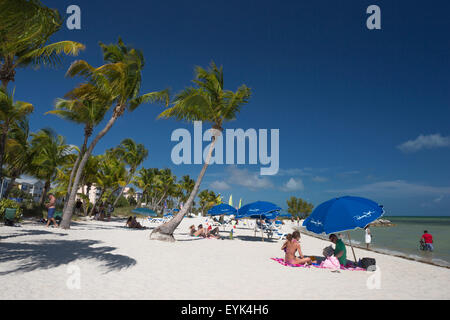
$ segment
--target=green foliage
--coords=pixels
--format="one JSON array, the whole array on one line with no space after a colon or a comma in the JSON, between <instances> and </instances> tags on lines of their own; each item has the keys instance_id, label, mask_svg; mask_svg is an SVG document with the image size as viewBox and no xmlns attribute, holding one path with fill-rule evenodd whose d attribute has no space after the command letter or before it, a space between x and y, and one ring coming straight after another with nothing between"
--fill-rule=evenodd
<instances>
[{"instance_id":1,"label":"green foliage","mask_svg":"<svg viewBox=\"0 0 450 320\"><path fill-rule=\"evenodd\" d=\"M9 199L4 199L0 200L0 217L2 217L3 219L5 212L6 208L12 208L17 209L16 212L16 218L18 218L20 217L22 213L22 209L19 203L13 200Z\"/></svg>"},{"instance_id":2,"label":"green foliage","mask_svg":"<svg viewBox=\"0 0 450 320\"><path fill-rule=\"evenodd\" d=\"M11 190L9 194L10 197L15 198L20 198L29 200L31 199L32 201L32 196L31 194L20 189L16 186L14 186Z\"/></svg>"},{"instance_id":3,"label":"green foliage","mask_svg":"<svg viewBox=\"0 0 450 320\"><path fill-rule=\"evenodd\" d=\"M210 191L205 189L198 194L198 198L200 199L199 206L199 211L202 212L202 215L206 215L209 209L215 205L219 204L219 200L217 195L216 195L214 191Z\"/></svg>"},{"instance_id":4,"label":"green foliage","mask_svg":"<svg viewBox=\"0 0 450 320\"><path fill-rule=\"evenodd\" d=\"M117 201L116 203L116 207L125 207L130 206L130 204L127 199L124 196L120 196Z\"/></svg>"},{"instance_id":5,"label":"green foliage","mask_svg":"<svg viewBox=\"0 0 450 320\"><path fill-rule=\"evenodd\" d=\"M132 195L128 196L127 200L129 204L129 205L134 206L138 205L137 204L137 203L136 199L132 196L130 196Z\"/></svg>"},{"instance_id":6,"label":"green foliage","mask_svg":"<svg viewBox=\"0 0 450 320\"><path fill-rule=\"evenodd\" d=\"M302 219L306 218L312 211L314 207L314 205L303 200L303 199L292 196L287 202L288 207L288 211L291 215L295 217L297 216Z\"/></svg>"}]
</instances>

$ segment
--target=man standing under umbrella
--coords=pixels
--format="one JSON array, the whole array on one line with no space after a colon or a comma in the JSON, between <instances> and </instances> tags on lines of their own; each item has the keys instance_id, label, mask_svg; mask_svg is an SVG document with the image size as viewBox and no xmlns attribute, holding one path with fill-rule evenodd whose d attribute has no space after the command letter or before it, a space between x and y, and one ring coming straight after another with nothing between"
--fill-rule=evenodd
<instances>
[{"instance_id":1,"label":"man standing under umbrella","mask_svg":"<svg viewBox=\"0 0 450 320\"><path fill-rule=\"evenodd\" d=\"M339 261L341 265L345 266L346 264L346 248L344 242L340 239L334 234L331 234L329 237L330 241L335 244L335 248L334 255Z\"/></svg>"}]
</instances>

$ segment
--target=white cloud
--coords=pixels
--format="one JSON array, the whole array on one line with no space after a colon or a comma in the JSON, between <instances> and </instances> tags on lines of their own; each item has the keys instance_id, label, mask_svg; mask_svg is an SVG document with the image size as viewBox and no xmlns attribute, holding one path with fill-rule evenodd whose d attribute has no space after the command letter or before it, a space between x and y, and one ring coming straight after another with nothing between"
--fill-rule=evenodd
<instances>
[{"instance_id":1,"label":"white cloud","mask_svg":"<svg viewBox=\"0 0 450 320\"><path fill-rule=\"evenodd\" d=\"M328 179L324 177L318 176L316 176L312 178L313 181L318 182L324 182L328 181Z\"/></svg>"},{"instance_id":2,"label":"white cloud","mask_svg":"<svg viewBox=\"0 0 450 320\"><path fill-rule=\"evenodd\" d=\"M229 184L224 181L217 181L219 180L215 181L210 184L210 188L216 190L227 190L231 188Z\"/></svg>"},{"instance_id":3,"label":"white cloud","mask_svg":"<svg viewBox=\"0 0 450 320\"><path fill-rule=\"evenodd\" d=\"M410 140L405 142L397 147L397 148L406 153L411 152L416 152L423 149L429 149L443 147L450 147L450 137L444 137L439 134L433 134L431 135L421 135L414 140Z\"/></svg>"},{"instance_id":4,"label":"white cloud","mask_svg":"<svg viewBox=\"0 0 450 320\"><path fill-rule=\"evenodd\" d=\"M293 191L304 190L304 185L301 179L297 178L299 179L290 178L283 186L281 189L286 192Z\"/></svg>"},{"instance_id":5,"label":"white cloud","mask_svg":"<svg viewBox=\"0 0 450 320\"><path fill-rule=\"evenodd\" d=\"M231 166L227 168L228 177L226 180L228 183L243 186L252 189L268 188L273 187L272 183L267 177L259 175L259 171L254 173L246 169L239 169L235 166Z\"/></svg>"}]
</instances>

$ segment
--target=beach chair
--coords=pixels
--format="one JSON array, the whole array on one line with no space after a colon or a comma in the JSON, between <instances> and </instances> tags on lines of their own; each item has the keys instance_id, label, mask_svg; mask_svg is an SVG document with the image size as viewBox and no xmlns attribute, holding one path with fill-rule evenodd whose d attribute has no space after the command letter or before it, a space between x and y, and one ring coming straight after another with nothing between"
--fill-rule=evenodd
<instances>
[{"instance_id":1,"label":"beach chair","mask_svg":"<svg viewBox=\"0 0 450 320\"><path fill-rule=\"evenodd\" d=\"M14 226L14 223L16 219L16 215L17 209L13 208L6 208L5 211L5 225L10 226Z\"/></svg>"},{"instance_id":2,"label":"beach chair","mask_svg":"<svg viewBox=\"0 0 450 320\"><path fill-rule=\"evenodd\" d=\"M55 211L54 216L55 221L58 223L58 226L62 220L63 212L61 211Z\"/></svg>"}]
</instances>

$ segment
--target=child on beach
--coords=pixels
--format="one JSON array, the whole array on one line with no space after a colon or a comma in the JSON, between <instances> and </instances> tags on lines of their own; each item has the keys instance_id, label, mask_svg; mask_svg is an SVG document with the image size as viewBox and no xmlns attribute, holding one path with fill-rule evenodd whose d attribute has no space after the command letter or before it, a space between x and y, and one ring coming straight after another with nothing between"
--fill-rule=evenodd
<instances>
[{"instance_id":1,"label":"child on beach","mask_svg":"<svg viewBox=\"0 0 450 320\"><path fill-rule=\"evenodd\" d=\"M291 264L312 264L310 257L305 258L301 250L301 247L299 242L300 238L300 231L294 231L293 233L286 236L287 240L280 249L285 251L285 262ZM299 258L294 254L297 252L299 253Z\"/></svg>"}]
</instances>

